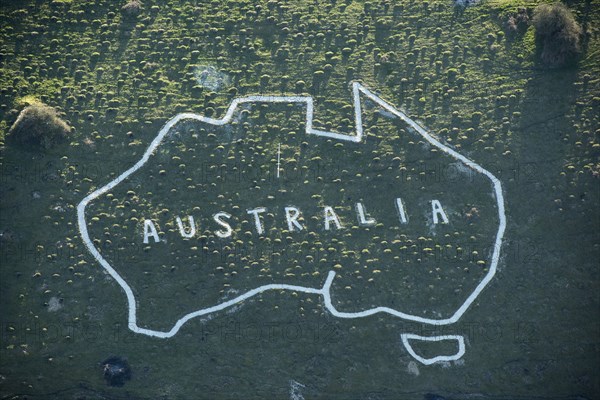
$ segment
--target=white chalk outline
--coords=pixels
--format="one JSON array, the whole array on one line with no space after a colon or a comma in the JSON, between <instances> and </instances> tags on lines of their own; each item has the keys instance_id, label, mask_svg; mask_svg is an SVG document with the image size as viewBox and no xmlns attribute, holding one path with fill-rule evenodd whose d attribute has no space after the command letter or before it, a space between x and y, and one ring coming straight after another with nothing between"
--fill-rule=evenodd
<instances>
[{"instance_id":1,"label":"white chalk outline","mask_svg":"<svg viewBox=\"0 0 600 400\"><path fill-rule=\"evenodd\" d=\"M465 351L465 345L463 336L457 335L449 335L429 337L409 333L405 334L401 334L401 339L409 354L422 363L426 365L430 365L438 362L459 360L464 355ZM458 351L454 355L438 356L431 358L425 358L418 355L411 346L409 340L433 341L452 340L457 340L458 344Z\"/></svg>"},{"instance_id":2,"label":"white chalk outline","mask_svg":"<svg viewBox=\"0 0 600 400\"><path fill-rule=\"evenodd\" d=\"M358 82L353 82L352 87L356 135L349 135L315 129L312 125L314 108L312 96L267 96L260 95L237 98L233 100L222 119L215 119L191 113L181 113L172 118L162 127L157 136L151 143L140 160L112 181L88 195L79 203L77 208L79 229L83 240L88 249L94 257L118 283L126 293L129 311L128 318L128 327L134 332L161 338L173 337L185 323L190 319L222 310L268 290L289 290L322 295L326 307L334 316L342 318L359 318L366 317L379 313L385 313L408 320L434 325L445 325L455 323L464 313L496 274L506 222L503 193L500 181L491 173L431 136L426 130L404 113L392 106ZM358 143L363 139L362 112L360 101L361 94L392 114L400 118L422 136L428 142L472 169L488 177L493 184L498 209L499 223L490 268L486 275L464 302L450 317L438 319L422 317L401 312L388 307L378 307L357 312L340 312L333 306L330 293L330 288L336 273L330 270L322 289L284 284L274 284L264 285L249 291L235 298L211 307L201 309L185 315L167 332L138 327L136 317L137 305L132 289L110 264L103 258L90 239L85 218L85 208L92 200L109 191L144 165L160 144L164 137L175 124L183 120L195 120L217 126L228 124L232 119L237 108L243 103L300 103L306 105L306 133L329 138ZM416 336L411 338L417 340L444 340L447 336L439 336L427 338ZM421 362L428 361L417 356L405 342L408 351ZM452 337L465 345L458 337Z\"/></svg>"}]
</instances>

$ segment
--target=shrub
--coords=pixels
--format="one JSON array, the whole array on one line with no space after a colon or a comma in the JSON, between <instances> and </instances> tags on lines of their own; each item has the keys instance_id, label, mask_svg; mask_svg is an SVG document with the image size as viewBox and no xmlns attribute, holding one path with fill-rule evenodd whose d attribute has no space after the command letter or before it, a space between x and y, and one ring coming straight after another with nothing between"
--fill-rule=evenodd
<instances>
[{"instance_id":1,"label":"shrub","mask_svg":"<svg viewBox=\"0 0 600 400\"><path fill-rule=\"evenodd\" d=\"M540 60L546 65L558 67L574 61L580 50L580 42L581 30L573 15L567 7L561 3L555 3L553 4L540 4L534 11L533 21L536 31L536 42L540 56Z\"/></svg>"},{"instance_id":2,"label":"shrub","mask_svg":"<svg viewBox=\"0 0 600 400\"><path fill-rule=\"evenodd\" d=\"M66 123L59 118L56 110L42 103L37 102L23 109L9 131L10 138L20 144L27 146L35 146L47 149L51 147L55 144L64 140L72 129Z\"/></svg>"},{"instance_id":3,"label":"shrub","mask_svg":"<svg viewBox=\"0 0 600 400\"><path fill-rule=\"evenodd\" d=\"M519 8L517 12L509 15L506 21L505 20L503 25L504 29L504 32L508 39L512 39L515 35L519 34L523 35L528 28L530 23L529 14L527 8Z\"/></svg>"},{"instance_id":4,"label":"shrub","mask_svg":"<svg viewBox=\"0 0 600 400\"><path fill-rule=\"evenodd\" d=\"M143 7L141 1L137 0L129 0L121 9L121 10L126 17L135 18L141 11Z\"/></svg>"}]
</instances>

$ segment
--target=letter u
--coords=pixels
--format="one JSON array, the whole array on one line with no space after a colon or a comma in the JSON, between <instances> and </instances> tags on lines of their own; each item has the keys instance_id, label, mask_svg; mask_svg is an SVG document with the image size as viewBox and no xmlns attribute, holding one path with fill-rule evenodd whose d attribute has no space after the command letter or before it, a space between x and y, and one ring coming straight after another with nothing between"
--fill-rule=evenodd
<instances>
[{"instance_id":1,"label":"letter u","mask_svg":"<svg viewBox=\"0 0 600 400\"><path fill-rule=\"evenodd\" d=\"M193 216L187 216L189 221L190 227L188 232L187 233L183 225L182 219L178 216L176 218L180 233L183 238L191 238L195 235L196 231L196 228Z\"/></svg>"}]
</instances>

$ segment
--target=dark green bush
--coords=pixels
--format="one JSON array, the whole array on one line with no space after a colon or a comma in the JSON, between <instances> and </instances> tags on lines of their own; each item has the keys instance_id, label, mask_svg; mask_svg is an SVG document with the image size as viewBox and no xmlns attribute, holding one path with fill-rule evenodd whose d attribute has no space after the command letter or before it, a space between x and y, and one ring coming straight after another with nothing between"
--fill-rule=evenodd
<instances>
[{"instance_id":1,"label":"dark green bush","mask_svg":"<svg viewBox=\"0 0 600 400\"><path fill-rule=\"evenodd\" d=\"M581 30L572 13L566 6L561 3L556 3L552 4L540 4L534 11L533 21L536 31L536 43L538 47L540 59L545 65L558 67L573 62L576 58L580 50L580 42Z\"/></svg>"},{"instance_id":2,"label":"dark green bush","mask_svg":"<svg viewBox=\"0 0 600 400\"><path fill-rule=\"evenodd\" d=\"M518 11L508 16L507 20L504 23L504 31L508 39L512 39L519 34L521 35L525 33L530 23L529 13L526 8L520 7Z\"/></svg>"},{"instance_id":3,"label":"dark green bush","mask_svg":"<svg viewBox=\"0 0 600 400\"><path fill-rule=\"evenodd\" d=\"M9 137L17 143L27 146L41 147L47 149L64 140L67 136L71 129L58 115L55 109L41 103L37 103L28 106L22 110L17 119L9 130Z\"/></svg>"},{"instance_id":4,"label":"dark green bush","mask_svg":"<svg viewBox=\"0 0 600 400\"><path fill-rule=\"evenodd\" d=\"M134 18L142 11L143 7L141 1L137 0L129 0L121 9L125 17L132 18Z\"/></svg>"}]
</instances>

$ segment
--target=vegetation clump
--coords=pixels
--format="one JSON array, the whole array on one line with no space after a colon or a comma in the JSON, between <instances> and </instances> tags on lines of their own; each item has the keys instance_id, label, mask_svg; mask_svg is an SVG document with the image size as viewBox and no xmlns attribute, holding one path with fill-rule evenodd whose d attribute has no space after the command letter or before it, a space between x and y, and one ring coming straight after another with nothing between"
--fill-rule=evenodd
<instances>
[{"instance_id":1,"label":"vegetation clump","mask_svg":"<svg viewBox=\"0 0 600 400\"><path fill-rule=\"evenodd\" d=\"M536 43L538 47L539 55L541 62L552 67L557 67L565 65L575 60L580 50L580 43L581 29L570 10L566 6L561 3L555 3L553 4L540 4L534 11L533 21L536 31Z\"/></svg>"},{"instance_id":2,"label":"vegetation clump","mask_svg":"<svg viewBox=\"0 0 600 400\"><path fill-rule=\"evenodd\" d=\"M71 131L70 126L59 117L55 109L42 103L38 102L28 106L22 110L17 119L9 130L10 137L16 142L22 145L41 147L47 149L64 140Z\"/></svg>"},{"instance_id":3,"label":"vegetation clump","mask_svg":"<svg viewBox=\"0 0 600 400\"><path fill-rule=\"evenodd\" d=\"M141 1L137 0L129 0L121 9L125 17L134 18L142 11L143 7Z\"/></svg>"},{"instance_id":4,"label":"vegetation clump","mask_svg":"<svg viewBox=\"0 0 600 400\"><path fill-rule=\"evenodd\" d=\"M103 361L102 364L103 374L104 378L110 386L115 386L119 387L124 385L126 381L131 380L131 369L127 360L123 358L117 356L113 356Z\"/></svg>"},{"instance_id":5,"label":"vegetation clump","mask_svg":"<svg viewBox=\"0 0 600 400\"><path fill-rule=\"evenodd\" d=\"M530 19L529 14L527 9L523 7L520 7L517 12L511 14L504 23L504 32L508 38L512 38L518 34L524 34L528 28L530 23Z\"/></svg>"}]
</instances>

